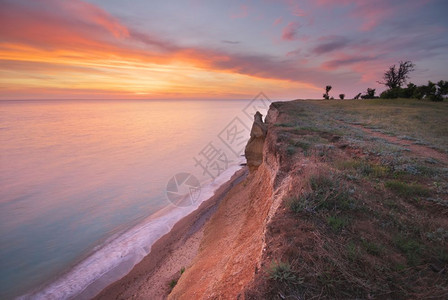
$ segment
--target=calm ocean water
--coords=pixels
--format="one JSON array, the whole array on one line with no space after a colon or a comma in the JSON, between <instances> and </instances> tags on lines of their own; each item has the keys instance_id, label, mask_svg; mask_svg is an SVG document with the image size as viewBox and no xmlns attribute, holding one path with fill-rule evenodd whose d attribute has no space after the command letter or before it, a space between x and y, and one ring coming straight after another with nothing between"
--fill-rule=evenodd
<instances>
[{"instance_id":1,"label":"calm ocean water","mask_svg":"<svg viewBox=\"0 0 448 300\"><path fill-rule=\"evenodd\" d=\"M148 253L153 242L171 228L178 219L192 211L237 169L242 160L240 154L249 136L251 120L248 116L256 110L246 101L4 101L0 103L0 254L1 299L22 296L36 298L70 298L84 291L83 297L89 297L106 284L119 278ZM182 172L191 173L201 184L200 195L191 206L181 207L172 205L166 193L167 184L174 175Z\"/></svg>"}]
</instances>

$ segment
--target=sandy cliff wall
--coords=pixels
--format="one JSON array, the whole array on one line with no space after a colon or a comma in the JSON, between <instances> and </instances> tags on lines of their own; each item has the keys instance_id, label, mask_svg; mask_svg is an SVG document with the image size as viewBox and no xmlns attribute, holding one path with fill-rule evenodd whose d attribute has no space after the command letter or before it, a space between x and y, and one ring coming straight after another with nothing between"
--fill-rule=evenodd
<instances>
[{"instance_id":1,"label":"sandy cliff wall","mask_svg":"<svg viewBox=\"0 0 448 300\"><path fill-rule=\"evenodd\" d=\"M229 193L221 203L218 209L206 226L199 252L192 265L188 267L169 297L171 299L234 299L242 295L241 293L245 287L254 277L259 270L260 259L264 248L264 238L266 225L278 206L285 190L288 185L287 178L284 174L285 158L281 156L277 150L278 139L274 123L279 116L275 107L271 106L266 121L267 133L263 148L263 161L259 167ZM255 154L255 159L260 158Z\"/></svg>"}]
</instances>

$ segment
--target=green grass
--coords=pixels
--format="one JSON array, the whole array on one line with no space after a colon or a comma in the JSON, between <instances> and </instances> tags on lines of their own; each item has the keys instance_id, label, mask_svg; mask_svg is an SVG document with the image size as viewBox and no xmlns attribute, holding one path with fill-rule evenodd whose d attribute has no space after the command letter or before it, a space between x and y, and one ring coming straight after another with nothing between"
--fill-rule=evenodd
<instances>
[{"instance_id":1,"label":"green grass","mask_svg":"<svg viewBox=\"0 0 448 300\"><path fill-rule=\"evenodd\" d=\"M308 212L314 212L322 210L342 210L340 211L352 210L356 208L354 200L350 197L348 189L339 178L333 178L329 176L320 174L322 175L311 176L310 180L310 184L312 191L303 193L299 196L293 196L286 199L288 205L291 211L295 213Z\"/></svg>"},{"instance_id":2,"label":"green grass","mask_svg":"<svg viewBox=\"0 0 448 300\"><path fill-rule=\"evenodd\" d=\"M407 259L410 265L417 265L420 259L420 256L423 250L423 246L417 241L413 239L404 237L402 236L398 236L394 238L394 242L395 246L403 252Z\"/></svg>"},{"instance_id":3,"label":"green grass","mask_svg":"<svg viewBox=\"0 0 448 300\"><path fill-rule=\"evenodd\" d=\"M352 261L352 262L357 260L360 256L359 250L356 244L352 241L350 241L346 246L346 253L349 260Z\"/></svg>"},{"instance_id":4,"label":"green grass","mask_svg":"<svg viewBox=\"0 0 448 300\"><path fill-rule=\"evenodd\" d=\"M268 270L267 269L268 277L271 279L278 282L292 284L296 283L301 282L301 279L296 276L294 271L292 270L291 266L288 262L276 261L272 261L270 266Z\"/></svg>"},{"instance_id":5,"label":"green grass","mask_svg":"<svg viewBox=\"0 0 448 300\"><path fill-rule=\"evenodd\" d=\"M249 299L303 299L314 298L337 299L357 299L390 297L400 299L420 299L424 295L443 298L447 290L447 283L442 270L446 270L448 258L447 245L448 238L442 205L445 197L447 172L444 162L432 160L412 150L408 151L400 146L369 134L356 125L366 126L379 132L398 136L406 145L421 140L431 143L446 134L440 134L444 116L448 115L447 103L432 103L409 100L388 102L384 100L354 101L305 101L282 102L283 123L295 123L294 127L276 129L279 135L285 135L282 151L292 144L297 154L302 154L306 150L312 152L313 159L301 160L299 155L289 161L288 170L291 180L285 191L290 197L286 197L281 205L286 205L287 210L279 209L273 218L266 236L266 255L262 263L268 267L273 256L289 262L272 264L269 272L262 272L253 289L255 297ZM288 118L289 111L299 111L298 106L309 114L306 118ZM318 157L320 149L331 149L324 160ZM304 277L303 284L284 284L293 281L296 276ZM407 116L407 112L421 109L427 113ZM405 133L409 126L411 132L425 122L414 134ZM332 134L332 130L344 132L338 137ZM311 166L305 165L303 161L316 163ZM428 120L427 114L438 121ZM425 107L428 103L431 107L429 112ZM430 123L439 123L436 128ZM406 117L414 122L410 125Z\"/></svg>"},{"instance_id":6,"label":"green grass","mask_svg":"<svg viewBox=\"0 0 448 300\"><path fill-rule=\"evenodd\" d=\"M338 232L340 231L349 224L349 220L347 217L335 216L328 216L326 220L328 224L331 228L333 231Z\"/></svg>"},{"instance_id":7,"label":"green grass","mask_svg":"<svg viewBox=\"0 0 448 300\"><path fill-rule=\"evenodd\" d=\"M419 184L410 184L400 181L396 180L392 180L385 183L385 187L402 196L408 197L419 196L428 196L430 192L429 193L429 189L428 189L423 186Z\"/></svg>"},{"instance_id":8,"label":"green grass","mask_svg":"<svg viewBox=\"0 0 448 300\"><path fill-rule=\"evenodd\" d=\"M293 144L298 147L299 147L305 151L309 150L311 146L311 144L307 142L303 141L297 141Z\"/></svg>"},{"instance_id":9,"label":"green grass","mask_svg":"<svg viewBox=\"0 0 448 300\"><path fill-rule=\"evenodd\" d=\"M348 160L336 161L335 164L336 167L341 170L353 170L359 173L360 175L368 177L384 177L390 173L389 167L361 160L354 159Z\"/></svg>"},{"instance_id":10,"label":"green grass","mask_svg":"<svg viewBox=\"0 0 448 300\"><path fill-rule=\"evenodd\" d=\"M292 146L294 145L289 145L286 149L286 153L290 156L294 155L296 152L296 147Z\"/></svg>"},{"instance_id":11,"label":"green grass","mask_svg":"<svg viewBox=\"0 0 448 300\"><path fill-rule=\"evenodd\" d=\"M373 255L378 256L383 252L383 248L382 246L370 241L364 239L363 241L362 239L362 245L369 254Z\"/></svg>"}]
</instances>

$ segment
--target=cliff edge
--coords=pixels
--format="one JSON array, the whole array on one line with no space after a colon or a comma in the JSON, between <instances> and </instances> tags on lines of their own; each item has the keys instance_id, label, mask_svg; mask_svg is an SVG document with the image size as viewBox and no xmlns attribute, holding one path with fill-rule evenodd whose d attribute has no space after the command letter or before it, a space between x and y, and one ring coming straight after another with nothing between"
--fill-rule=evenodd
<instances>
[{"instance_id":1,"label":"cliff edge","mask_svg":"<svg viewBox=\"0 0 448 300\"><path fill-rule=\"evenodd\" d=\"M448 174L446 154L422 145L410 145L341 118L335 119L330 105L314 101L273 102L264 123L260 114L256 114L246 152L250 174L228 193L206 225L197 255L182 275L170 294L168 299L265 299L350 298L373 299L445 298L448 294L448 253Z\"/></svg>"}]
</instances>

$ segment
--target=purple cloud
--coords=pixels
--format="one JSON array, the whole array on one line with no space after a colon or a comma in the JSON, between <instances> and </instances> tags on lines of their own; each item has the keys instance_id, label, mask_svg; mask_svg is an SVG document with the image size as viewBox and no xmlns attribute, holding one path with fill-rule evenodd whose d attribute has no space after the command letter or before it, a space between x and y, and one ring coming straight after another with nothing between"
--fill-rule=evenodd
<instances>
[{"instance_id":1,"label":"purple cloud","mask_svg":"<svg viewBox=\"0 0 448 300\"><path fill-rule=\"evenodd\" d=\"M319 55L343 48L349 44L350 43L349 39L346 38L341 36L328 36L330 37L325 37L320 39L321 43L312 50L312 52Z\"/></svg>"},{"instance_id":2,"label":"purple cloud","mask_svg":"<svg viewBox=\"0 0 448 300\"><path fill-rule=\"evenodd\" d=\"M292 41L297 39L298 30L301 26L302 25L298 22L291 22L283 29L282 36L282 40L285 40Z\"/></svg>"}]
</instances>

